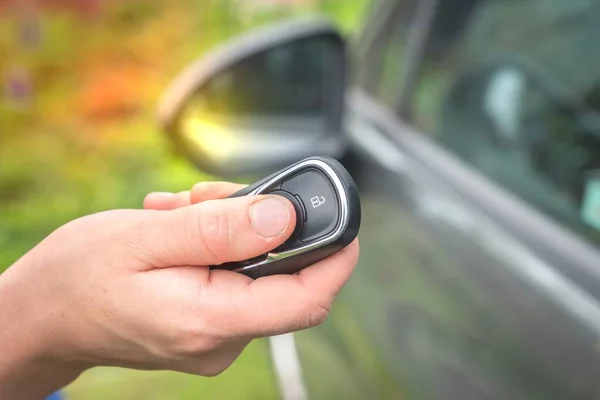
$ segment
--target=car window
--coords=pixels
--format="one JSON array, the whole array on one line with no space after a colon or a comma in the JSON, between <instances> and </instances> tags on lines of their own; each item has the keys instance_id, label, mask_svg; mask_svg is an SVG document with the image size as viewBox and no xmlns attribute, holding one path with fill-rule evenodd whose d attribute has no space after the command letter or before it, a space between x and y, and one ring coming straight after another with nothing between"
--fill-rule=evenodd
<instances>
[{"instance_id":1,"label":"car window","mask_svg":"<svg viewBox=\"0 0 600 400\"><path fill-rule=\"evenodd\" d=\"M600 45L600 0L439 0L410 104L411 122L455 154L494 180L564 225L578 232L600 245Z\"/></svg>"},{"instance_id":2,"label":"car window","mask_svg":"<svg viewBox=\"0 0 600 400\"><path fill-rule=\"evenodd\" d=\"M407 36L410 29L410 22L413 18L417 9L417 0L380 0L371 7L371 13L367 20L364 30L359 39L355 56L358 68L354 75L355 83L365 91L392 107L398 99L397 87L401 84L404 72L405 50L407 46Z\"/></svg>"}]
</instances>

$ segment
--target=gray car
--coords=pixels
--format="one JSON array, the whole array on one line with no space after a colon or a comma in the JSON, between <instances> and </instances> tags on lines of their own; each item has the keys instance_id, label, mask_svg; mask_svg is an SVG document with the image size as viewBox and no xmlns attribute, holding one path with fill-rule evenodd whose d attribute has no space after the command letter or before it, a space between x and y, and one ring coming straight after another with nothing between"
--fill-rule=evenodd
<instances>
[{"instance_id":1,"label":"gray car","mask_svg":"<svg viewBox=\"0 0 600 400\"><path fill-rule=\"evenodd\" d=\"M600 45L600 0L382 0L374 3L359 37L347 38L329 21L316 18L280 22L235 39L185 69L166 92L159 111L162 125L176 149L202 169L222 177L252 180L308 156L333 156L345 165L359 185L363 209L360 262L355 275L339 297L328 321L316 329L271 339L274 366L285 399L600 399Z\"/></svg>"}]
</instances>

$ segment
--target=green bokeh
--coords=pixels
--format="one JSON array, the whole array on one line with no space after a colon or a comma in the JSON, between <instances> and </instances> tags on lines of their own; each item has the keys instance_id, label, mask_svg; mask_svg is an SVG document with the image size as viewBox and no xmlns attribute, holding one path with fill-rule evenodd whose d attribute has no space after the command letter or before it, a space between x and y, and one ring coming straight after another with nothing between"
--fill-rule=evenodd
<instances>
[{"instance_id":1,"label":"green bokeh","mask_svg":"<svg viewBox=\"0 0 600 400\"><path fill-rule=\"evenodd\" d=\"M212 399L237 399L260 400L279 399L278 391L272 370L266 340L260 340L252 343L232 367L218 377L207 378L172 372L147 372L109 368L98 368L88 371L66 390L70 400L84 400L133 399L157 400L172 399L183 400Z\"/></svg>"},{"instance_id":2,"label":"green bokeh","mask_svg":"<svg viewBox=\"0 0 600 400\"><path fill-rule=\"evenodd\" d=\"M180 69L223 40L276 19L317 12L327 12L346 32L357 26L367 0L308 2L304 5L256 12L249 16L241 13L232 1L188 1L124 2L115 0L91 17L83 17L70 10L41 10L37 15L37 23L42 36L37 46L27 49L19 39L19 29L24 24L12 14L0 14L0 51L10 56L0 58L0 77L5 85L20 77L20 71L27 71L33 93L24 107L8 95L0 96L0 271L7 268L19 257L57 227L77 217L107 209L140 207L144 195L151 191L179 191L209 177L175 156L156 125L155 105L163 89Z\"/></svg>"},{"instance_id":3,"label":"green bokeh","mask_svg":"<svg viewBox=\"0 0 600 400\"><path fill-rule=\"evenodd\" d=\"M307 2L303 5L243 14L232 0L159 0L151 2L113 0L104 2L104 8L83 16L72 9L39 9L33 27L39 28L40 40L28 47L19 37L19 31L25 24L13 13L0 13L0 54L7 55L0 58L0 83L6 88L11 83L20 82L26 72L32 93L21 100L6 91L0 92L0 273L56 228L78 217L104 210L119 208L139 208L146 193L153 191L180 191L211 177L195 169L186 161L176 157L156 125L155 105L166 84L187 64L221 41L276 19L317 12L329 14L347 33L358 27L368 0L335 0ZM231 369L217 378L203 378L168 372L140 372L109 368L100 368L89 371L68 388L69 398L75 400L113 399L273 399L279 397L265 340L253 342Z\"/></svg>"}]
</instances>

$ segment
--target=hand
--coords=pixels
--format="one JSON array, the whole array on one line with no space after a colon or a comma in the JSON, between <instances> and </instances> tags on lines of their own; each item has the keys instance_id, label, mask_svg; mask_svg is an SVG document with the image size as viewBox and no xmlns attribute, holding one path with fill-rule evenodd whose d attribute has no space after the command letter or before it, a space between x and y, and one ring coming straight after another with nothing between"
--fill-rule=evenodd
<instances>
[{"instance_id":1,"label":"hand","mask_svg":"<svg viewBox=\"0 0 600 400\"><path fill-rule=\"evenodd\" d=\"M179 194L151 194L145 200L145 210L121 210L105 212L78 219L58 229L0 276L0 366L0 398L37 399L67 384L85 369L99 365L147 369L166 369L208 376L218 374L229 366L252 339L296 331L318 325L325 320L334 299L350 276L357 261L358 247L357 241L337 254L294 275L271 276L255 280L230 271L211 271L205 266L255 257L281 245L293 231L295 222L293 205L279 196L261 196L219 200L240 189L239 185L224 183L205 183Z\"/></svg>"}]
</instances>

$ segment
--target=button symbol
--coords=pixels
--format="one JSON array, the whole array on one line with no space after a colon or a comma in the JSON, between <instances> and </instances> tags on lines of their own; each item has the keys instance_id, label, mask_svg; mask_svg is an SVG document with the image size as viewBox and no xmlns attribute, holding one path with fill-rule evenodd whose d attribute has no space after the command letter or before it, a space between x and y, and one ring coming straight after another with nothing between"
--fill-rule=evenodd
<instances>
[{"instance_id":1,"label":"button symbol","mask_svg":"<svg viewBox=\"0 0 600 400\"><path fill-rule=\"evenodd\" d=\"M316 196L312 198L311 199L311 203L313 207L313 208L317 208L326 202L326 201L325 197L322 197Z\"/></svg>"}]
</instances>

